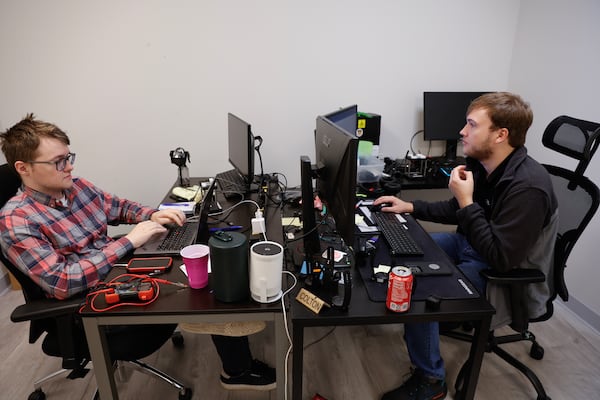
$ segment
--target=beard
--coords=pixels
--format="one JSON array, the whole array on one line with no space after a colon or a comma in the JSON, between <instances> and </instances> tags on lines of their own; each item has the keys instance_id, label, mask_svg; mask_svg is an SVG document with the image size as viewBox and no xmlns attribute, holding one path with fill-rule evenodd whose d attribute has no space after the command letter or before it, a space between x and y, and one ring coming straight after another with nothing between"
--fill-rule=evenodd
<instances>
[{"instance_id":1,"label":"beard","mask_svg":"<svg viewBox=\"0 0 600 400\"><path fill-rule=\"evenodd\" d=\"M485 142L481 146L477 147L467 147L467 149L463 149L465 156L473 158L477 160L482 160L486 159L490 157L492 153L492 148L489 143Z\"/></svg>"}]
</instances>

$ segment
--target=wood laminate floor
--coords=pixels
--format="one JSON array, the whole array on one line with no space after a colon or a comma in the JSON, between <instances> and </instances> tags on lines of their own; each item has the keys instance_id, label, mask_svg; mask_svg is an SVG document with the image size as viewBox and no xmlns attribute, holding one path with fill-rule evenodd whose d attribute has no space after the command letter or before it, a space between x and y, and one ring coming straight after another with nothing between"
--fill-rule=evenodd
<instances>
[{"instance_id":1,"label":"wood laminate floor","mask_svg":"<svg viewBox=\"0 0 600 400\"><path fill-rule=\"evenodd\" d=\"M359 399L379 399L382 393L399 385L408 369L409 363L402 337L403 325L308 328L305 347L304 399L311 399L316 392L330 400ZM539 362L528 357L529 346L525 343L511 344L507 348L537 372L552 400L571 399L600 399L600 335L583 323L562 305L557 305L555 316L549 321L534 325L531 329L545 349L545 358ZM60 367L60 361L43 355L39 343L28 344L28 323L13 324L8 317L14 307L22 303L22 294L17 291L9 291L0 297L1 306L0 313L0 399L25 400L32 390L34 381ZM218 382L220 364L210 338L206 335L184 333L185 347L178 350L170 343L144 361L178 378L194 390L193 399L226 400L246 399L250 400L269 399L269 393L245 391L225 391ZM485 354L476 397L483 400L535 399L535 394L528 381L494 354ZM177 394L170 386L134 371L125 374L124 380L118 382L120 399L177 399ZM93 373L89 373L85 378L74 380L57 379L43 387L48 400L70 400L91 399L96 386ZM448 381L452 384L468 352L468 344L442 337L442 350L448 373ZM268 329L250 338L254 356L274 364L273 339Z\"/></svg>"}]
</instances>

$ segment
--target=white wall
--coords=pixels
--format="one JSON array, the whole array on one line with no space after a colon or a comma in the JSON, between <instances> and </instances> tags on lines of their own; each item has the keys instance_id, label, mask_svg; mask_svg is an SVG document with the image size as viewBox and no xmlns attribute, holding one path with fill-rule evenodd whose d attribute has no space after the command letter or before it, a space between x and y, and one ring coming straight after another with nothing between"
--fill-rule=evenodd
<instances>
[{"instance_id":1,"label":"white wall","mask_svg":"<svg viewBox=\"0 0 600 400\"><path fill-rule=\"evenodd\" d=\"M449 3L438 1L292 1L270 0L139 1L131 0L87 1L74 0L36 1L4 0L0 5L0 86L1 90L0 129L7 129L29 111L60 126L72 136L72 150L78 153L76 171L106 189L151 204L158 202L164 191L176 178L176 167L169 162L168 151L181 145L191 153L190 172L195 175L213 174L231 168L226 160L226 112L232 112L252 123L254 132L264 138L262 152L266 171L285 173L291 185L299 184L299 155L314 155L313 134L316 116L356 102L361 110L382 114L382 153L396 157L405 154L411 134L421 128L422 92L426 90L458 90L505 89L507 83L519 3L515 0L505 2L466 0ZM489 28L491 23L504 27L502 33Z\"/></svg>"},{"instance_id":2,"label":"white wall","mask_svg":"<svg viewBox=\"0 0 600 400\"><path fill-rule=\"evenodd\" d=\"M576 161L542 147L541 136L546 125L554 118L562 114L598 122L600 118L600 110L598 106L598 94L600 90L600 80L597 75L600 62L600 26L598 22L600 15L600 3L596 0L577 0L566 2L558 0L524 0L521 5L520 16L516 37L509 83L509 88L529 99L535 112L534 123L528 136L527 145L532 155L541 161L574 168ZM600 237L600 217L596 216L572 252L566 272L567 283L572 299L567 305L586 317L596 328L600 329L600 293L598 289L600 270L595 262L598 258L596 238ZM590 164L585 174L600 186L600 155L595 158ZM588 315L586 308L597 315Z\"/></svg>"}]
</instances>

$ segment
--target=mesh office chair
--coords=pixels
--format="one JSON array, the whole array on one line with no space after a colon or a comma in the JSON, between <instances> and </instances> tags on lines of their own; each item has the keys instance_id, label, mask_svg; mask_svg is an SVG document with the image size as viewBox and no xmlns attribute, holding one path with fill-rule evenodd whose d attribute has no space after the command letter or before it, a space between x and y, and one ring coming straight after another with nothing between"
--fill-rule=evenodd
<instances>
[{"instance_id":1,"label":"mesh office chair","mask_svg":"<svg viewBox=\"0 0 600 400\"><path fill-rule=\"evenodd\" d=\"M0 251L0 260L20 284L26 303L19 306L11 313L11 321L16 322L30 321L29 342L34 343L45 334L42 346L43 352L48 355L62 358L62 369L34 382L34 391L29 395L29 400L42 400L46 397L41 388L41 384L66 372L68 380L84 377L88 371L87 365L90 357L81 319L77 313L84 299L78 298L64 300L48 299L40 287L4 257ZM134 325L123 328L112 329L106 334L111 359L116 362L125 362L141 372L160 378L178 390L180 400L191 400L192 391L168 375L138 360L150 355L156 351L171 338L176 345L183 345L182 338L173 335L176 325ZM5 164L0 167L0 208L16 193L21 183L19 177ZM97 391L93 398L98 397Z\"/></svg>"},{"instance_id":2,"label":"mesh office chair","mask_svg":"<svg viewBox=\"0 0 600 400\"><path fill-rule=\"evenodd\" d=\"M543 359L544 351L528 328L528 323L548 320L553 314L553 302L558 295L566 302L569 296L564 277L564 271L567 266L567 260L577 241L596 212L600 203L600 189L583 174L598 147L600 134L600 124L564 116L560 116L553 120L544 131L542 143L547 147L580 161L574 171L556 166L543 164L551 176L554 189L559 205L559 228L554 249L553 282L551 296L546 305L546 313L536 318L529 318L526 314L526 305L511 303L512 322L511 326L517 333L497 337L492 330L489 336L486 351L495 353L524 374L536 390L538 400L550 400L540 380L530 368L500 347L503 344L526 340L531 342L530 356L537 360ZM481 272L491 283L509 286L512 293L526 293L527 285L531 283L543 282L546 278L540 270L516 269L506 273L487 270ZM442 334L462 340L472 340L471 336L463 332L451 331ZM461 394L463 378L466 364L459 373L456 383L457 397Z\"/></svg>"}]
</instances>

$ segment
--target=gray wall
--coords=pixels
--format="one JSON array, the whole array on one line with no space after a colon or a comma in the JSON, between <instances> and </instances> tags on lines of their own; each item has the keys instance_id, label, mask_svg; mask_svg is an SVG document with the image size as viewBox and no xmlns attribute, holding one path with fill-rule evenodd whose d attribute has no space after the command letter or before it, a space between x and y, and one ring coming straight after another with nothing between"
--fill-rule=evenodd
<instances>
[{"instance_id":1,"label":"gray wall","mask_svg":"<svg viewBox=\"0 0 600 400\"><path fill-rule=\"evenodd\" d=\"M600 26L598 22L600 15L600 3L596 0L577 0L568 2L557 0L522 0L510 73L509 88L529 99L535 112L534 122L527 141L530 152L540 161L571 167L576 166L574 161L544 148L541 143L541 136L546 125L555 117L563 114L594 121L600 121L600 109L597 104L600 91L600 81L597 76L600 63ZM598 257L595 238L600 237L600 217L596 216L572 252L566 272L566 278L572 299L566 305L574 310L598 330L600 330L600 294L597 283L600 279L600 271L596 261ZM600 158L597 154L585 173L600 186Z\"/></svg>"},{"instance_id":2,"label":"gray wall","mask_svg":"<svg viewBox=\"0 0 600 400\"><path fill-rule=\"evenodd\" d=\"M299 155L314 155L312 136L316 116L350 104L358 104L360 110L382 114L382 156L404 156L413 133L422 128L422 92L430 90L519 90L532 102L537 118L529 142L539 142L542 128L555 114L572 112L594 120L591 103L550 100L549 91L571 90L565 85L551 87L540 80L539 70L548 68L536 56L538 46L548 52L555 45L567 50L571 42L559 41L552 19L561 19L559 26L579 38L587 50L597 42L590 19L599 9L590 1L575 1L565 5L536 1L424 0L417 2L391 0L361 1L353 0L307 1L260 0L148 1L121 0L97 1L56 0L52 2L6 0L0 1L0 129L7 129L29 111L57 124L71 135L73 151L78 153L76 172L106 189L147 204L156 204L176 177L176 167L169 162L168 151L181 145L191 153L190 174L211 175L230 168L226 160L226 113L232 112L252 123L254 133L263 136L262 152L265 171L285 173L291 186L299 183ZM600 301L585 278L570 277L574 295L598 314ZM548 80L573 75L558 67L548 70ZM583 63L571 68L591 77L593 66ZM582 244L572 265L585 263L586 246ZM587 82L567 93L576 99L587 91ZM427 153L428 146L419 135L413 143L415 149ZM430 154L439 155L444 150L436 143ZM544 149L532 145L533 156L542 155ZM582 32L582 24L593 32Z\"/></svg>"}]
</instances>

